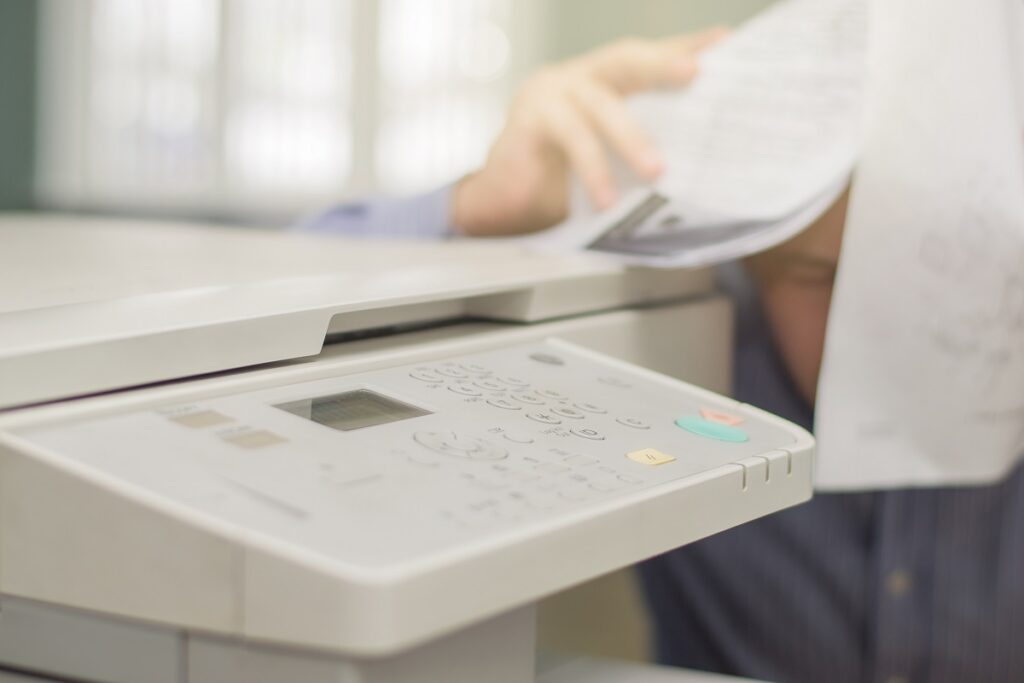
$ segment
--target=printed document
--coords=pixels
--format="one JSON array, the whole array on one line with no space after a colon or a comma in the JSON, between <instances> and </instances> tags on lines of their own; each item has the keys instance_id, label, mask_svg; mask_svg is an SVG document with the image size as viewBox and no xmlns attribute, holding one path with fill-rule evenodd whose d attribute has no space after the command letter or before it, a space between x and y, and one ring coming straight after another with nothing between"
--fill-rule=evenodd
<instances>
[{"instance_id":1,"label":"printed document","mask_svg":"<svg viewBox=\"0 0 1024 683\"><path fill-rule=\"evenodd\" d=\"M816 416L818 444L817 483L819 488L846 489L993 483L1015 466L1024 450L1024 43L1024 5L1018 0L987 0L981 3L877 0L872 7L865 146L853 185L829 322Z\"/></svg>"},{"instance_id":2,"label":"printed document","mask_svg":"<svg viewBox=\"0 0 1024 683\"><path fill-rule=\"evenodd\" d=\"M792 237L819 216L844 189L860 147L866 31L866 0L785 0L763 12L702 55L700 73L691 85L683 89L643 94L630 99L630 109L666 160L666 171L653 187L637 183L619 162L616 176L627 189L618 204L602 214L594 213L576 188L569 221L531 240L539 248L582 248L614 254L625 261L664 267L699 265L726 260L759 251Z\"/></svg>"}]
</instances>

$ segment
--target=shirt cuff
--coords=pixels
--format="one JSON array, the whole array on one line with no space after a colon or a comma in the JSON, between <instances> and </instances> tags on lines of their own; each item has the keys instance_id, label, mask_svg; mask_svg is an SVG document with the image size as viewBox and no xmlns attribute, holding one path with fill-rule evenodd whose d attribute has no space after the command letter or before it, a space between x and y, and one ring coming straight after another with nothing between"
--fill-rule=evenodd
<instances>
[{"instance_id":1,"label":"shirt cuff","mask_svg":"<svg viewBox=\"0 0 1024 683\"><path fill-rule=\"evenodd\" d=\"M299 222L293 228L299 231L328 233L354 237L389 239L446 239L455 235L449 220L452 185L446 185L438 189L421 195L408 198L382 198L339 205Z\"/></svg>"}]
</instances>

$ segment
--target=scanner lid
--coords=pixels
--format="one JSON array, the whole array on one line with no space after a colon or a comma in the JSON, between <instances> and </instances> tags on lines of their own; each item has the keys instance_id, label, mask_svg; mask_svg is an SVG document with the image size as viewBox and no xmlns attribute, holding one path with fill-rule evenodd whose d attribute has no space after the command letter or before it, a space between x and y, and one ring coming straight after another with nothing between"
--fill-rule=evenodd
<instances>
[{"instance_id":1,"label":"scanner lid","mask_svg":"<svg viewBox=\"0 0 1024 683\"><path fill-rule=\"evenodd\" d=\"M318 354L329 335L467 318L528 322L702 294L712 288L711 274L705 270L658 270L627 267L596 254L546 254L531 252L514 240L459 240L443 242L378 241L189 224L56 215L0 214L0 409L309 356Z\"/></svg>"}]
</instances>

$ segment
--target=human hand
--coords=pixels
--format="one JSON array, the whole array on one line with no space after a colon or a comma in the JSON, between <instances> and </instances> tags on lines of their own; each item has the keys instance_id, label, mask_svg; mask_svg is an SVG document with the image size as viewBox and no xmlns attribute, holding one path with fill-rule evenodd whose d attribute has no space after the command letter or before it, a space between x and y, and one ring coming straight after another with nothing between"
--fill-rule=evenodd
<instances>
[{"instance_id":1,"label":"human hand","mask_svg":"<svg viewBox=\"0 0 1024 683\"><path fill-rule=\"evenodd\" d=\"M606 208L616 201L615 190L605 145L616 151L639 176L652 181L663 169L663 160L626 109L624 97L639 91L685 85L696 76L698 54L724 36L726 29L714 28L699 33L658 40L623 39L568 61L541 69L522 86L509 109L506 125L492 146L483 167L456 184L452 202L452 222L459 233L476 236L491 236L541 230L565 218L568 207L568 174L573 170L580 178L590 198L598 208Z\"/></svg>"}]
</instances>

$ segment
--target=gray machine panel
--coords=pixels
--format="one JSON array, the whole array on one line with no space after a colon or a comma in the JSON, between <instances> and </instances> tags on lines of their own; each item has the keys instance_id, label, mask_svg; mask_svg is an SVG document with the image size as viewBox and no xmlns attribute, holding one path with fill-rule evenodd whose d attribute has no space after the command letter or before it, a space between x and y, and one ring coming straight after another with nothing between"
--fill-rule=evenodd
<instances>
[{"instance_id":1,"label":"gray machine panel","mask_svg":"<svg viewBox=\"0 0 1024 683\"><path fill-rule=\"evenodd\" d=\"M321 555L343 565L378 570L452 550L474 540L544 525L589 506L624 500L644 490L795 444L794 432L726 399L666 383L600 362L576 350L544 344L526 345L288 385L37 429L23 434L33 443L114 476L188 508ZM674 459L660 464L643 460L655 451Z\"/></svg>"}]
</instances>

